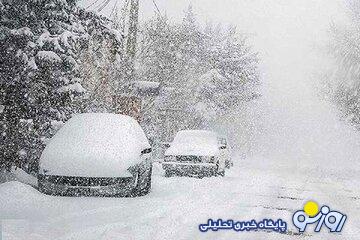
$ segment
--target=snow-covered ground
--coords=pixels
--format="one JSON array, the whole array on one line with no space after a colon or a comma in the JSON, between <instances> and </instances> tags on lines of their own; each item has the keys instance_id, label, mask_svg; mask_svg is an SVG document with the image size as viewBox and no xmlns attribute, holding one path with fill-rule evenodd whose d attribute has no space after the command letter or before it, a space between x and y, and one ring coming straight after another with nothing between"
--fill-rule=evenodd
<instances>
[{"instance_id":1,"label":"snow-covered ground","mask_svg":"<svg viewBox=\"0 0 360 240\"><path fill-rule=\"evenodd\" d=\"M360 214L360 190L357 186L360 182L359 172L352 171L342 172L337 171L332 172L319 170L296 171L290 168L275 168L265 165L266 159L259 161L255 159L236 159L236 166L230 170L225 178L207 178L201 179L181 177L165 178L159 165L155 164L152 193L144 197L134 198L105 198L83 197L79 198L47 196L40 193L29 185L14 181L0 184L0 215L2 220L3 240L14 239L125 239L315 239L358 239L357 235L360 228L358 221ZM315 200L320 204L327 204L333 209L340 211L348 215L348 219L341 234L331 234L324 228L320 234L309 231L303 235L292 234L297 232L291 221L292 214L297 210L302 209L303 204L310 199ZM245 220L269 218L276 219L281 218L288 222L289 234L281 234L273 232L244 232L224 231L201 233L198 229L199 223L206 223L208 218L220 218L224 219Z\"/></svg>"}]
</instances>

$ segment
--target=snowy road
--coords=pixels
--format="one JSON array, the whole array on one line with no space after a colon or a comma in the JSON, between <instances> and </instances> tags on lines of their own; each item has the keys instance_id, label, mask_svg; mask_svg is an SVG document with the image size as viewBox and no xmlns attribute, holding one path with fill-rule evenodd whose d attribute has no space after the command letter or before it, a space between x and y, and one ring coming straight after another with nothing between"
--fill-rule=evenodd
<instances>
[{"instance_id":1,"label":"snowy road","mask_svg":"<svg viewBox=\"0 0 360 240\"><path fill-rule=\"evenodd\" d=\"M358 239L356 235L360 229L357 219L360 215L360 191L357 187L360 182L358 173L350 171L341 175L337 175L329 173L322 175L320 171L294 171L294 169L277 169L265 166L255 161L244 160L242 163L230 170L225 178L198 179L192 178L165 178L159 166L154 167L153 190L148 196L132 199L96 198L72 198L45 196L31 187L17 182L10 182L0 185L0 215L2 219L3 239L122 239L314 239ZM320 204L325 204L348 215L348 219L341 235L329 234L324 228L321 234L316 234L310 231L305 235L292 235L292 232L297 232L291 223L291 216L297 210L301 209L303 204L310 199L315 200ZM198 231L198 224L206 222L208 218L218 218L240 220L245 220L269 218L276 219L281 218L287 221L290 233L286 234L259 232L244 233L244 232L223 231L202 233Z\"/></svg>"}]
</instances>

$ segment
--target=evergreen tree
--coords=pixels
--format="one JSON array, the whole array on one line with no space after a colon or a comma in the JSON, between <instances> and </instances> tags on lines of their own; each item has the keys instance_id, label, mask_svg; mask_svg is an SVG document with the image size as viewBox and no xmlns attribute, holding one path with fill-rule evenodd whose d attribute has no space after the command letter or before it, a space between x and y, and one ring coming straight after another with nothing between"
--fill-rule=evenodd
<instances>
[{"instance_id":1,"label":"evergreen tree","mask_svg":"<svg viewBox=\"0 0 360 240\"><path fill-rule=\"evenodd\" d=\"M73 0L62 1L58 0L32 0L28 1L16 0L4 0L0 6L0 84L1 88L0 103L2 107L1 116L1 131L3 144L1 144L1 163L0 168L8 167L15 164L30 171L36 171L38 159L47 141L73 113L81 112L86 108L84 99L86 91L82 85L84 81L80 53L88 49L90 39L95 39L99 42L107 41L111 46L111 54L113 58L121 53L121 37L112 29L108 27L108 20L78 8Z\"/></svg>"},{"instance_id":2,"label":"evergreen tree","mask_svg":"<svg viewBox=\"0 0 360 240\"><path fill-rule=\"evenodd\" d=\"M204 30L197 24L196 17L190 6L185 13L183 20L180 24L172 24L162 17L156 17L147 22L142 30L138 63L140 71L139 79L160 82L163 87L159 97L150 104L146 104L145 128L155 136L159 136L164 140L181 129L196 128L206 128L226 115L233 113L244 103L257 97L258 74L257 70L258 62L257 56L246 43L246 39L237 33L236 29L231 27L226 31L222 31L219 24L214 28L208 24Z\"/></svg>"}]
</instances>

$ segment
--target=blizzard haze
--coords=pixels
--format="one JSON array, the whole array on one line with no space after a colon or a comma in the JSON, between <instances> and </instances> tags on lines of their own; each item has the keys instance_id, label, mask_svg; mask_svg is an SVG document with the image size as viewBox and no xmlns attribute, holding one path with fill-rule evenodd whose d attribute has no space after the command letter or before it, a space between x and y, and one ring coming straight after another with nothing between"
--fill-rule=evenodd
<instances>
[{"instance_id":1,"label":"blizzard haze","mask_svg":"<svg viewBox=\"0 0 360 240\"><path fill-rule=\"evenodd\" d=\"M316 167L328 163L335 168L353 166L360 155L358 134L349 126L339 120L339 113L329 103L319 100L318 91L321 87L321 74L331 67L328 57L324 52L329 41L329 29L332 22L341 23L346 21L347 8L345 0L244 0L240 1L232 0L219 1L215 0L196 0L192 1L176 0L157 0L156 3L161 13L166 15L170 21L181 21L185 10L191 5L197 17L199 23L203 26L207 23L220 24L225 28L230 25L235 25L249 40L255 50L259 52L262 84L261 90L263 97L256 103L257 107L251 106L243 111L250 111L239 117L237 126L228 127L229 134L238 135L237 141L245 147L236 150L243 153L258 155L260 159L268 159L267 164L278 166L282 165L300 167ZM152 1L140 1L140 21L144 21L158 13ZM115 3L113 0L101 13L107 16ZM82 2L86 7L90 2ZM237 129L236 134L233 129Z\"/></svg>"},{"instance_id":2,"label":"blizzard haze","mask_svg":"<svg viewBox=\"0 0 360 240\"><path fill-rule=\"evenodd\" d=\"M338 113L333 106L320 100L317 92L320 86L321 80L316 77L323 70L329 67L329 59L322 53L328 42L328 31L331 23L345 21L346 8L345 1L330 0L295 0L291 1L281 0L262 1L258 0L230 1L198 0L196 1L158 1L159 10L164 12L171 18L175 17L180 21L184 10L190 3L201 22L209 22L235 25L250 38L255 48L260 53L261 65L263 98L257 102L258 106L252 116L257 134L255 148L250 149L255 155L259 154L259 159L267 159L267 164L291 167L311 167L315 168L326 163L333 168L347 168L354 165L360 155L358 134L350 127L339 121ZM145 18L151 15L153 7L151 3L146 3L144 9L150 9L142 16Z\"/></svg>"},{"instance_id":3,"label":"blizzard haze","mask_svg":"<svg viewBox=\"0 0 360 240\"><path fill-rule=\"evenodd\" d=\"M146 183L152 190L145 196L133 198L74 197L49 196L38 190L38 180L19 168L12 167L10 172L0 172L0 192L0 225L5 239L56 239L60 240L117 239L300 239L359 239L360 195L360 167L358 162L360 154L360 134L357 130L341 120L338 108L318 96L325 70L332 69L332 60L324 53L329 41L328 30L332 22L340 23L346 21L346 0L140 0L140 21L143 22L156 14L155 1L160 12L167 15L169 21L181 21L185 10L191 4L199 22L203 26L208 23L237 26L239 31L246 35L255 52L259 52L262 97L243 105L237 115L223 121L220 132L231 136L234 144L233 166L220 176L202 178L192 177L168 176L162 165L163 159L155 159ZM314 233L314 224L302 235L292 223L292 217L309 199L349 216L342 233L330 233L324 225L320 233ZM260 220L264 218L283 219L288 223L288 231L284 234L268 231L245 232L223 231L201 233L197 227L209 219ZM82 142L89 147L88 138L78 137L68 141L74 135L71 127L66 133L72 133L59 141L62 148L82 148L73 150L83 158L86 148L81 146L71 146ZM102 72L92 71L97 68L108 70L108 62L94 66L92 59L103 63L92 51L89 63L84 65L91 74L84 75L84 79L97 80ZM104 145L109 138L103 134L114 136L122 130L107 122L108 131L82 131L95 137ZM109 149L99 145L100 150L90 146L93 151L88 151L95 162L101 164ZM109 3L101 14L109 16L114 3L123 4L124 0L107 0L99 3ZM80 4L86 7L94 3L99 4L97 0L80 0ZM94 163L89 176L100 173L99 167ZM105 106L107 102L100 98L93 101ZM117 150L120 142L110 140L109 145L114 144ZM155 122L161 131L167 124ZM54 42L59 38L48 35L44 36ZM121 153L114 152L112 160L117 160ZM9 6L20 2L3 1ZM9 12L16 18L23 13ZM233 97L239 95L237 89L235 94L222 94ZM32 124L32 119L21 119L28 124ZM64 161L73 161L73 156L67 156ZM19 140L27 141L20 131ZM33 105L28 100L20 105ZM80 170L63 165L67 170ZM22 1L22 5L29 6L33 4ZM59 16L50 11L48 16ZM99 31L97 36L108 36ZM76 129L80 129L86 125L82 123ZM7 146L13 147L14 143L8 142ZM49 92L41 92L46 98ZM53 153L61 156L60 150ZM164 48L163 44L158 44L160 49ZM21 32L14 28L13 33ZM22 116L29 116L27 111Z\"/></svg>"}]
</instances>

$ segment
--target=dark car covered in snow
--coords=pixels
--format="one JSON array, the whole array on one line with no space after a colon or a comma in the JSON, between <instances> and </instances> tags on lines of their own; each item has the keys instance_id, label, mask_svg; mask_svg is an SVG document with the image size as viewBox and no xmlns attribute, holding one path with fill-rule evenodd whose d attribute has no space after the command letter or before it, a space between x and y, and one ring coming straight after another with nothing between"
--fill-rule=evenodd
<instances>
[{"instance_id":1,"label":"dark car covered in snow","mask_svg":"<svg viewBox=\"0 0 360 240\"><path fill-rule=\"evenodd\" d=\"M138 196L144 195L150 192L152 167L151 158L151 148L147 139L139 124L132 118L128 116L113 114L91 113L93 114L82 114L76 115L67 122L55 135L47 145L41 156L38 177L38 187L40 191L47 194L67 196L113 196L117 197Z\"/></svg>"}]
</instances>

